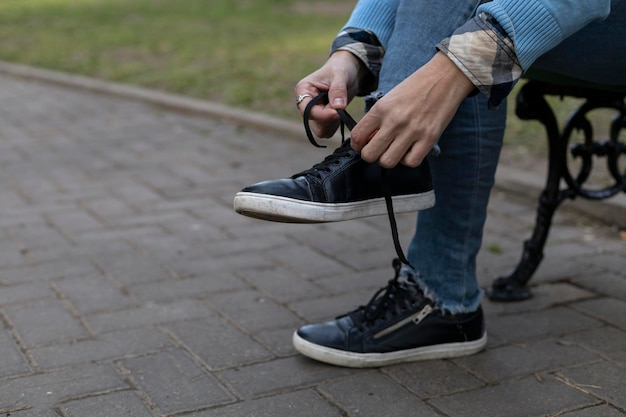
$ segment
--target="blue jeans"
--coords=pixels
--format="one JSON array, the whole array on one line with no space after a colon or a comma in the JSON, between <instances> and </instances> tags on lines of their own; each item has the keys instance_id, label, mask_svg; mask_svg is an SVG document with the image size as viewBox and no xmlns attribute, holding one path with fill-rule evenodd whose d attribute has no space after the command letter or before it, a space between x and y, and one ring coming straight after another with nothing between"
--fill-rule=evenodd
<instances>
[{"instance_id":1,"label":"blue jeans","mask_svg":"<svg viewBox=\"0 0 626 417\"><path fill-rule=\"evenodd\" d=\"M407 257L415 267L415 271L404 272L414 274L428 296L434 299L440 309L452 313L476 311L483 295L476 278L476 258L482 243L482 235L488 203L502 142L506 120L506 104L495 110L489 110L483 95L465 99L455 117L438 141L442 154L429 157L437 203L434 207L418 214L416 231L408 247ZM433 46L468 19L481 2L476 0L422 1L400 0L393 34L387 47L379 82L379 91L372 98L384 94L428 61L436 52ZM587 76L588 80L602 81L606 75L590 69L589 61L580 61L580 55L571 44L563 48L558 47L537 61L544 69L557 70L565 68L559 57L567 55L573 61L565 67L578 76ZM609 58L614 64L626 67L624 59L615 64L616 50L599 47L606 27L593 24L598 45L578 44L580 48L587 48L594 57L599 54ZM626 37L624 19L612 18L620 23L622 33L612 37L621 44ZM586 28L575 37L584 39Z\"/></svg>"}]
</instances>

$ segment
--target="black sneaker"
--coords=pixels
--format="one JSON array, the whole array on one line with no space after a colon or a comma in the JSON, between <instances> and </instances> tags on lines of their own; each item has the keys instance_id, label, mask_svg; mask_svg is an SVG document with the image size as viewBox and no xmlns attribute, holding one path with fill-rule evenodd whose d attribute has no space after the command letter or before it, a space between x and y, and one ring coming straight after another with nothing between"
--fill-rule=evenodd
<instances>
[{"instance_id":1,"label":"black sneaker","mask_svg":"<svg viewBox=\"0 0 626 417\"><path fill-rule=\"evenodd\" d=\"M306 325L297 330L293 336L294 347L302 354L316 360L336 365L356 368L375 367L405 362L456 357L470 355L483 350L487 342L482 309L472 313L452 315L443 313L434 306L433 302L425 297L416 284L409 279L399 279L400 261L394 260L396 275L385 288L378 291L366 306L362 306L354 311L322 324Z\"/></svg>"},{"instance_id":2,"label":"black sneaker","mask_svg":"<svg viewBox=\"0 0 626 417\"><path fill-rule=\"evenodd\" d=\"M289 178L265 181L248 186L234 196L234 208L237 213L256 218L280 222L304 223L334 222L385 214L388 214L391 203L395 212L411 212L431 208L435 203L435 196L432 186L431 174L426 159L417 169L400 165L390 170L383 169L378 164L364 162L358 153L351 148L348 138L333 153L311 168L296 174ZM305 129L310 142L318 146L308 126L308 114L312 105L324 96L320 95L310 102L305 111L304 120ZM339 111L343 121L350 129L357 123L344 111Z\"/></svg>"},{"instance_id":3,"label":"black sneaker","mask_svg":"<svg viewBox=\"0 0 626 417\"><path fill-rule=\"evenodd\" d=\"M236 212L251 217L280 222L305 223L334 222L378 215L387 214L387 207L384 196L382 169L379 165L365 162L350 146L348 139L342 145L320 163L305 171L296 174L289 178L266 181L251 185L238 192L234 198L234 208ZM418 168L411 168L400 165L387 171L386 178L390 191L395 213L422 210L434 206L435 198L428 165L425 160Z\"/></svg>"}]
</instances>

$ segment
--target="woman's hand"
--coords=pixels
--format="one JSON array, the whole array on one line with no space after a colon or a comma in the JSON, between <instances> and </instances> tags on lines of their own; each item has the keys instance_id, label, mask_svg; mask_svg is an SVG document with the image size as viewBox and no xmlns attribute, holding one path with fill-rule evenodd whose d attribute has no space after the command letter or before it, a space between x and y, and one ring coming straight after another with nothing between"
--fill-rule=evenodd
<instances>
[{"instance_id":1,"label":"woman's hand","mask_svg":"<svg viewBox=\"0 0 626 417\"><path fill-rule=\"evenodd\" d=\"M470 81L447 56L438 52L429 62L398 85L376 103L351 132L351 145L365 161L372 162L376 161L383 167L390 168L400 163L412 167L419 166L452 119L461 103L472 91L474 87Z\"/></svg>"},{"instance_id":2,"label":"woman's hand","mask_svg":"<svg viewBox=\"0 0 626 417\"><path fill-rule=\"evenodd\" d=\"M316 136L324 138L333 136L339 126L339 117L335 109L344 109L357 93L359 81L367 70L358 58L346 51L337 51L332 54L324 65L319 69L298 82L294 89L297 96L306 95L312 96L304 99L298 105L298 109L302 113L311 99L323 92L329 92L329 102L317 104L311 109L310 118L312 131Z\"/></svg>"}]
</instances>

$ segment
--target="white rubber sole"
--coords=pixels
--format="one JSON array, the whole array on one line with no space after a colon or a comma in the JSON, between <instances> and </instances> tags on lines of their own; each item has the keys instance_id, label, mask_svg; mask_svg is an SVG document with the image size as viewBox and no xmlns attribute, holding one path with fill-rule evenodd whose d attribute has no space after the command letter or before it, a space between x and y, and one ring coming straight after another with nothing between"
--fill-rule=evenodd
<instances>
[{"instance_id":1,"label":"white rubber sole","mask_svg":"<svg viewBox=\"0 0 626 417\"><path fill-rule=\"evenodd\" d=\"M247 192L238 192L234 198L234 210L238 213L251 217L272 221L294 223L312 223L335 222L387 214L387 209L384 198L380 198L362 201L346 203L321 203L304 201L285 197ZM418 211L432 207L435 203L435 194L432 190L419 194L405 195L392 197L394 212L399 213Z\"/></svg>"},{"instance_id":2,"label":"white rubber sole","mask_svg":"<svg viewBox=\"0 0 626 417\"><path fill-rule=\"evenodd\" d=\"M488 342L486 333L479 339L475 341L443 344L387 353L370 353L366 354L343 351L315 344L303 339L295 331L292 340L296 350L306 356L322 362L344 367L359 368L378 367L401 363L437 359L461 357L471 355L482 351Z\"/></svg>"}]
</instances>

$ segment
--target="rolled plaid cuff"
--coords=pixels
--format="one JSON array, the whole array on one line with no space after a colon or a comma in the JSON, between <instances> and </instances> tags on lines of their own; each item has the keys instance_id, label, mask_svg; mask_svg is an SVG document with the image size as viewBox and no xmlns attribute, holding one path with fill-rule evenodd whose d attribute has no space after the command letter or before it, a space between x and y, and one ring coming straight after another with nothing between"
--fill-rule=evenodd
<instances>
[{"instance_id":1,"label":"rolled plaid cuff","mask_svg":"<svg viewBox=\"0 0 626 417\"><path fill-rule=\"evenodd\" d=\"M523 71L516 54L514 44L495 19L486 13L481 13L460 27L450 36L437 45L437 49L445 54L454 62L480 91L487 96L489 108L496 108L510 93L516 83L522 75Z\"/></svg>"},{"instance_id":2,"label":"rolled plaid cuff","mask_svg":"<svg viewBox=\"0 0 626 417\"><path fill-rule=\"evenodd\" d=\"M384 54L384 48L373 33L365 30L354 28L347 28L340 32L334 40L331 47L331 53L340 50L349 51L358 58L365 66L369 70L369 74L360 82L358 94L360 96L366 95L376 89L378 84L378 80Z\"/></svg>"}]
</instances>

